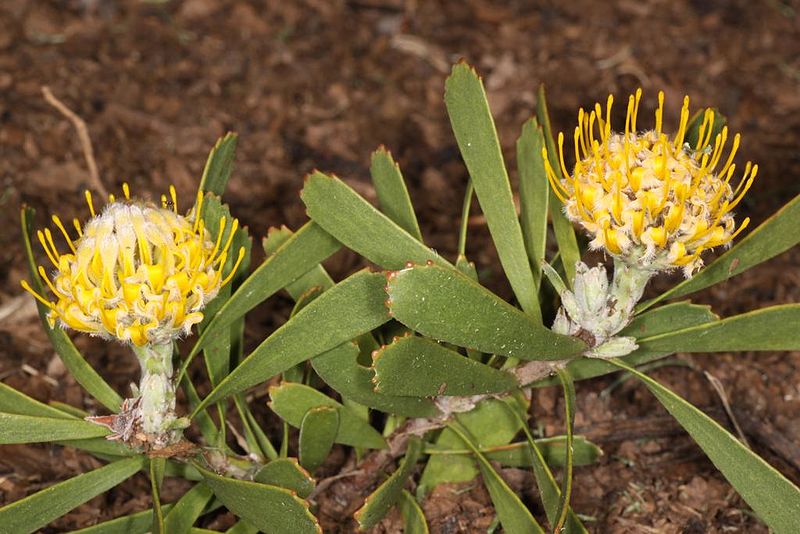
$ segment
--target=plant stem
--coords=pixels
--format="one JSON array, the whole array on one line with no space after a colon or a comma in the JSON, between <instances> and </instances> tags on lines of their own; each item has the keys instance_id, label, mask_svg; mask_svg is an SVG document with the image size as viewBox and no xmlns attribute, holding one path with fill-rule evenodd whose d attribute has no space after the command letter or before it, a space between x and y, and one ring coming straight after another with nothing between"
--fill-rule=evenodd
<instances>
[{"instance_id":1,"label":"plant stem","mask_svg":"<svg viewBox=\"0 0 800 534\"><path fill-rule=\"evenodd\" d=\"M175 386L172 380L173 370L172 359L173 349L172 342L158 345L146 345L142 347L133 346L133 351L138 356L141 368L141 376L139 388L140 400L139 406L142 432L147 436L147 440L156 448L161 448L179 441L181 437L181 430L175 428L177 417L175 411Z\"/></svg>"}]
</instances>

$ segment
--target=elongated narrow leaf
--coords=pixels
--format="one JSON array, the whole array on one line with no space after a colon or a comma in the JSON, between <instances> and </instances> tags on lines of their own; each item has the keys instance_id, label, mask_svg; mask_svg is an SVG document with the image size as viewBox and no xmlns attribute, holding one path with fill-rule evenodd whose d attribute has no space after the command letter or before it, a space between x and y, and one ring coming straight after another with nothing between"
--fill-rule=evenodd
<instances>
[{"instance_id":1,"label":"elongated narrow leaf","mask_svg":"<svg viewBox=\"0 0 800 534\"><path fill-rule=\"evenodd\" d=\"M59 327L51 328L46 318L48 308L37 301L37 307L44 330L64 364L79 384L91 395L112 412L118 412L122 399L111 387L89 364L75 346L65 331ZM21 214L21 219L24 249L27 257L31 287L41 295L48 295L39 275L32 248L30 237L33 230L32 225L34 210L28 207L23 207Z\"/></svg>"},{"instance_id":2,"label":"elongated narrow leaf","mask_svg":"<svg viewBox=\"0 0 800 534\"><path fill-rule=\"evenodd\" d=\"M714 352L776 350L800 350L800 337L797 326L800 322L800 303L769 307L717 321L674 331L639 340L640 350L655 352Z\"/></svg>"},{"instance_id":3,"label":"elongated narrow leaf","mask_svg":"<svg viewBox=\"0 0 800 534\"><path fill-rule=\"evenodd\" d=\"M386 444L382 436L363 419L349 408L320 392L308 386L301 384L287 382L269 389L271 399L269 405L272 410L292 426L300 428L303 418L310 409L321 406L333 407L339 411L339 422L336 437L337 442L357 447L370 448L384 448Z\"/></svg>"},{"instance_id":4,"label":"elongated narrow leaf","mask_svg":"<svg viewBox=\"0 0 800 534\"><path fill-rule=\"evenodd\" d=\"M338 178L329 176L317 171L308 176L301 194L302 199L306 206L309 217L347 247L363 256L372 262L386 269L399 269L408 262L424 263L430 261L443 265L449 265L443 258L370 204Z\"/></svg>"},{"instance_id":5,"label":"elongated narrow leaf","mask_svg":"<svg viewBox=\"0 0 800 534\"><path fill-rule=\"evenodd\" d=\"M266 259L241 285L209 323L191 351L190 357L198 353L206 342L225 331L237 319L287 285L296 280L340 248L339 243L313 222L309 222L288 239L274 254Z\"/></svg>"},{"instance_id":6,"label":"elongated narrow leaf","mask_svg":"<svg viewBox=\"0 0 800 534\"><path fill-rule=\"evenodd\" d=\"M83 439L108 435L109 431L104 427L77 419L59 419L4 413L0 413L0 445L13 444L48 442L66 440Z\"/></svg>"},{"instance_id":7,"label":"elongated narrow leaf","mask_svg":"<svg viewBox=\"0 0 800 534\"><path fill-rule=\"evenodd\" d=\"M11 387L4 383L0 382L0 412L22 415L70 420L74 420L75 417L58 409L38 401Z\"/></svg>"},{"instance_id":8,"label":"elongated narrow leaf","mask_svg":"<svg viewBox=\"0 0 800 534\"><path fill-rule=\"evenodd\" d=\"M388 305L393 317L413 330L435 339L449 342L467 348L528 360L553 360L571 358L586 350L585 344L575 338L555 334L538 322L457 271L436 266L416 266L391 273L388 277L387 291L389 295Z\"/></svg>"},{"instance_id":9,"label":"elongated narrow leaf","mask_svg":"<svg viewBox=\"0 0 800 534\"><path fill-rule=\"evenodd\" d=\"M194 486L180 498L171 510L166 510L166 506L162 506L162 510L165 514L164 525L166 534L181 534L189 532L191 528L200 516L213 496L212 490L205 483L201 483Z\"/></svg>"},{"instance_id":10,"label":"elongated narrow leaf","mask_svg":"<svg viewBox=\"0 0 800 534\"><path fill-rule=\"evenodd\" d=\"M223 195L226 186L232 172L238 136L232 132L228 132L225 136L219 139L209 154L203 173L200 185L200 191L213 193L219 196Z\"/></svg>"},{"instance_id":11,"label":"elongated narrow leaf","mask_svg":"<svg viewBox=\"0 0 800 534\"><path fill-rule=\"evenodd\" d=\"M233 513L264 532L307 534L321 534L322 531L315 517L310 513L307 503L296 496L290 490L269 485L223 477L196 465L208 485L220 501Z\"/></svg>"},{"instance_id":12,"label":"elongated narrow leaf","mask_svg":"<svg viewBox=\"0 0 800 534\"><path fill-rule=\"evenodd\" d=\"M117 534L121 533L130 534L146 534L151 531L152 521L152 510L148 509L143 511L106 521L93 526L73 531L70 534ZM161 508L166 513L174 506L168 503Z\"/></svg>"},{"instance_id":13,"label":"elongated narrow leaf","mask_svg":"<svg viewBox=\"0 0 800 534\"><path fill-rule=\"evenodd\" d=\"M53 485L34 494L0 508L0 525L9 533L20 534L33 532L85 502L117 485L137 472L144 466L146 459L141 456L117 461L95 470Z\"/></svg>"},{"instance_id":14,"label":"elongated narrow leaf","mask_svg":"<svg viewBox=\"0 0 800 534\"><path fill-rule=\"evenodd\" d=\"M377 327L388 321L389 317L384 304L385 296L384 287L385 279L382 274L360 271L324 293L278 329L263 342L207 396L194 411L195 414L206 406L267 379L290 368L300 362L318 355Z\"/></svg>"},{"instance_id":15,"label":"elongated narrow leaf","mask_svg":"<svg viewBox=\"0 0 800 534\"><path fill-rule=\"evenodd\" d=\"M368 407L392 414L411 417L430 417L436 415L438 411L430 400L425 398L405 397L375 393L372 380L374 373L368 368L361 365L357 360L359 353L358 346L354 343L346 343L312 359L311 363L316 373L332 388L342 395Z\"/></svg>"},{"instance_id":16,"label":"elongated narrow leaf","mask_svg":"<svg viewBox=\"0 0 800 534\"><path fill-rule=\"evenodd\" d=\"M500 521L505 531L522 534L527 533L544 533L544 531L520 499L507 484L478 449L476 445L468 435L466 429L457 424L452 424L448 427L457 434L467 447L471 449L476 459L485 485L490 495Z\"/></svg>"},{"instance_id":17,"label":"elongated narrow leaf","mask_svg":"<svg viewBox=\"0 0 800 534\"><path fill-rule=\"evenodd\" d=\"M576 263L580 258L580 252L572 223L567 218L563 211L563 205L548 184L549 194L549 210L561 259L566 275L567 284L571 286L574 280ZM536 110L538 121L542 128L548 154L549 161L558 176L563 179L560 164L558 160L558 150L555 144L549 116L544 85L540 85L537 95L537 103Z\"/></svg>"},{"instance_id":18,"label":"elongated narrow leaf","mask_svg":"<svg viewBox=\"0 0 800 534\"><path fill-rule=\"evenodd\" d=\"M452 72L445 83L445 102L453 131L469 173L505 273L523 310L537 320L541 320L538 298L538 292L528 258L499 141L482 82L474 69L462 61L453 67Z\"/></svg>"},{"instance_id":19,"label":"elongated narrow leaf","mask_svg":"<svg viewBox=\"0 0 800 534\"><path fill-rule=\"evenodd\" d=\"M295 281L285 287L286 290L294 300L297 300L311 288L318 287L322 290L327 290L335 284L322 266L318 264ZM268 256L272 254L287 240L294 234L285 225L280 228L270 228L268 235L263 241L263 249Z\"/></svg>"},{"instance_id":20,"label":"elongated narrow leaf","mask_svg":"<svg viewBox=\"0 0 800 534\"><path fill-rule=\"evenodd\" d=\"M572 490L573 464L573 433L575 414L575 406L576 402L574 384L572 378L567 371L559 370L558 375L564 391L565 401L565 417L566 437L565 458L557 517L553 529L554 532L560 532L566 524L569 517L569 506Z\"/></svg>"},{"instance_id":21,"label":"elongated narrow leaf","mask_svg":"<svg viewBox=\"0 0 800 534\"><path fill-rule=\"evenodd\" d=\"M254 478L256 482L282 487L296 492L299 497L306 498L311 494L315 487L316 483L313 477L293 458L280 458L271 461L257 472Z\"/></svg>"},{"instance_id":22,"label":"elongated narrow leaf","mask_svg":"<svg viewBox=\"0 0 800 534\"><path fill-rule=\"evenodd\" d=\"M777 533L791 534L797 531L797 519L800 515L800 490L780 473L744 445L715 421L682 398L646 375L626 365L617 362L620 368L627 370L641 380L659 401L692 437L726 478L758 515L763 520Z\"/></svg>"},{"instance_id":23,"label":"elongated narrow leaf","mask_svg":"<svg viewBox=\"0 0 800 534\"><path fill-rule=\"evenodd\" d=\"M532 448L528 442L521 441L503 445L488 447L480 447L479 450L491 461L495 461L509 467L529 467L534 460L532 456ZM555 468L564 467L566 436L556 436L548 438L542 438L533 440L540 452L543 460L549 466ZM599 447L582 436L576 435L573 442L573 461L575 466L582 466L594 464L603 453ZM444 446L439 443L430 443L425 446L425 453L432 456L456 456L471 455L472 453L469 449Z\"/></svg>"},{"instance_id":24,"label":"elongated narrow leaf","mask_svg":"<svg viewBox=\"0 0 800 534\"><path fill-rule=\"evenodd\" d=\"M641 305L639 309L645 309L664 299L681 297L706 288L735 276L791 248L800 242L800 234L797 230L800 226L800 195L798 195L727 251L691 278L682 282L658 297Z\"/></svg>"},{"instance_id":25,"label":"elongated narrow leaf","mask_svg":"<svg viewBox=\"0 0 800 534\"><path fill-rule=\"evenodd\" d=\"M412 494L403 489L398 505L404 522L404 534L429 534L428 526L422 510Z\"/></svg>"},{"instance_id":26,"label":"elongated narrow leaf","mask_svg":"<svg viewBox=\"0 0 800 534\"><path fill-rule=\"evenodd\" d=\"M422 452L422 442L417 436L409 439L405 456L398 469L371 494L366 499L363 505L354 515L361 529L365 530L370 529L377 525L394 505L400 500L404 485L411 475Z\"/></svg>"},{"instance_id":27,"label":"elongated narrow leaf","mask_svg":"<svg viewBox=\"0 0 800 534\"><path fill-rule=\"evenodd\" d=\"M161 488L165 472L166 459L162 457L160 458L150 458L150 473L151 491L153 506L152 529L152 534L166 534L164 523L164 513L161 504Z\"/></svg>"},{"instance_id":28,"label":"elongated narrow leaf","mask_svg":"<svg viewBox=\"0 0 800 534\"><path fill-rule=\"evenodd\" d=\"M371 175L382 211L401 228L421 242L422 238L420 230L407 188L398 164L393 159L391 154L385 147L381 146L372 154L370 170Z\"/></svg>"},{"instance_id":29,"label":"elongated narrow leaf","mask_svg":"<svg viewBox=\"0 0 800 534\"><path fill-rule=\"evenodd\" d=\"M527 465L531 466L534 474L548 521L554 526L553 531L560 531L554 527L560 522L564 504L568 504L562 497L562 491L559 487L550 469L551 465L545 457L544 451L549 450L540 446L545 440L535 440L529 428L528 421L519 410L515 410L509 406L509 410L519 421L521 427L527 439L527 447L519 450L528 453L529 461ZM593 461L600 452L594 445L581 438L575 439L571 432L557 441L549 443L560 443L564 446L560 458L566 482L567 471L571 475L572 468L576 463L576 456L591 450L589 454ZM565 534L582 534L587 532L577 515L570 509L566 508L567 516L562 528ZM567 403L574 399L569 398L570 393L566 391ZM575 408L567 407L568 414ZM487 459L492 459L491 455L487 454ZM597 450L591 451L592 446ZM555 459L551 454L550 458Z\"/></svg>"},{"instance_id":30,"label":"elongated narrow leaf","mask_svg":"<svg viewBox=\"0 0 800 534\"><path fill-rule=\"evenodd\" d=\"M339 427L339 411L337 407L321 405L308 409L301 420L298 444L299 458L301 465L312 473L323 464L330 452L336 438Z\"/></svg>"},{"instance_id":31,"label":"elongated narrow leaf","mask_svg":"<svg viewBox=\"0 0 800 534\"><path fill-rule=\"evenodd\" d=\"M541 153L545 143L542 129L534 117L524 123L521 134L516 144L518 172L519 176L520 214L520 222L528 256L534 277L534 281L538 292L541 280L541 264L545 257L547 231L549 186Z\"/></svg>"},{"instance_id":32,"label":"elongated narrow leaf","mask_svg":"<svg viewBox=\"0 0 800 534\"><path fill-rule=\"evenodd\" d=\"M505 392L518 388L518 383L513 375L472 360L429 339L413 336L405 336L382 348L373 354L374 381L376 392L404 396L430 397L441 395L451 395L462 396Z\"/></svg>"}]
</instances>

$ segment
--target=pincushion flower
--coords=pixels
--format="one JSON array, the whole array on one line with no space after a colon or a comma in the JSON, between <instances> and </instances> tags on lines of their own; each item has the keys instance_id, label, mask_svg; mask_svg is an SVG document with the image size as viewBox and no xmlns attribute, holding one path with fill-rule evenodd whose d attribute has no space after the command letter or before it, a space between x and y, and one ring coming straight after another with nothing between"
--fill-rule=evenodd
<instances>
[{"instance_id":1,"label":"pincushion flower","mask_svg":"<svg viewBox=\"0 0 800 534\"><path fill-rule=\"evenodd\" d=\"M563 133L558 136L560 170L552 168L545 148L542 153L548 179L555 194L563 203L566 216L589 234L591 248L604 250L614 258L614 274L610 285L603 265L591 268L578 261L571 291L550 267L544 271L558 290L562 304L553 327L554 331L583 338L591 348L585 356L606 358L626 355L636 348L635 338L615 336L628 324L650 278L657 272L681 268L687 278L703 266L702 252L731 242L750 223L747 217L737 229L733 213L755 180L759 167L748 162L735 185L736 165L733 161L740 143L740 136L736 134L726 156L727 127L714 129L715 112L710 108L704 111L694 140L690 143L686 138L689 124L689 97L684 97L677 133L671 136L663 131L664 93L659 92L654 129L640 132L637 127L641 89L629 97L624 132L614 134L611 124L612 96L608 97L605 112L598 103L589 114L579 109L578 122L573 138L576 162L572 173L568 172L565 162Z\"/></svg>"},{"instance_id":2,"label":"pincushion flower","mask_svg":"<svg viewBox=\"0 0 800 534\"><path fill-rule=\"evenodd\" d=\"M222 273L238 222L234 220L226 242L221 241L226 222L222 217L218 239L212 240L201 219L192 213L185 217L177 213L175 190L171 188L170 210L165 198L163 208L141 201L131 201L128 187L124 185L125 201L111 201L100 214L96 215L90 193L86 196L92 217L82 228L76 219L74 226L79 238L73 240L60 219L55 215L51 218L68 244L70 252L60 253L48 228L37 233L39 241L55 269L51 281L42 265L38 271L54 295L54 302L38 294L24 281L22 285L50 309L48 316L51 326L57 324L108 339L116 339L141 347L147 344L164 344L189 333L192 326L202 320L202 309L232 277L235 269L223 280ZM198 213L202 208L202 196L198 196ZM237 267L244 254L243 248L239 252Z\"/></svg>"},{"instance_id":3,"label":"pincushion flower","mask_svg":"<svg viewBox=\"0 0 800 534\"><path fill-rule=\"evenodd\" d=\"M237 259L226 277L223 273L238 225L234 218L223 243L227 221L223 216L218 222L219 231L214 239L205 226L202 215L203 195L198 193L196 206L185 216L178 214L175 188L170 186L170 200L162 195L160 207L152 203L132 199L127 184L123 186L124 200L110 197L108 205L98 215L88 190L86 199L92 218L82 226L76 219L72 222L78 238L73 238L57 215L52 220L70 250L61 254L49 229L37 232L38 239L54 269L49 277L43 265L38 268L39 275L53 294L53 301L37 292L24 280L21 285L49 309L47 317L52 328L56 325L129 344L139 359L142 372L139 386L118 415L92 419L114 430L111 438L150 448L161 448L180 439L181 422L175 414L175 389L172 380L173 341L189 333L192 327L203 319L203 309L233 277L245 254L245 248L239 248Z\"/></svg>"},{"instance_id":4,"label":"pincushion flower","mask_svg":"<svg viewBox=\"0 0 800 534\"><path fill-rule=\"evenodd\" d=\"M692 146L685 139L689 120L689 98L685 96L676 135L670 136L663 131L664 92L659 92L654 129L642 132L636 130L641 90L629 97L624 132L613 133L610 117L614 97L608 97L605 113L598 103L589 114L580 109L574 136L574 147L577 161L572 173L568 172L564 161L563 134L559 135L559 156L562 180L548 161L546 149L543 153L547 175L554 191L564 204L567 217L582 226L592 238L590 245L593 249L601 249L633 266L654 271L668 270L679 266L688 278L702 266L701 253L705 250L728 244L747 226L749 219L745 219L737 230L733 213L751 186L759 167L748 162L736 184L731 183L738 170L733 162L740 143L739 133L734 136L732 146L724 158L729 131L725 126L713 137L715 112L705 109L696 142Z\"/></svg>"}]
</instances>

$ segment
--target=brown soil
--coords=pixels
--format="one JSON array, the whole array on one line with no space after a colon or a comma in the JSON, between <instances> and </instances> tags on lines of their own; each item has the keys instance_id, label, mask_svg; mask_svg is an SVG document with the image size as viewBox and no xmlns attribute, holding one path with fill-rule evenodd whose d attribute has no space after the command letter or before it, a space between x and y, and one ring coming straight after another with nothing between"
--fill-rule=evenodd
<instances>
[{"instance_id":1,"label":"brown soil","mask_svg":"<svg viewBox=\"0 0 800 534\"><path fill-rule=\"evenodd\" d=\"M762 165L761 177L740 212L753 216L756 224L798 192L800 120L800 3L793 1L586 1L529 3L478 0L437 2L359 0L278 2L191 0L6 0L0 6L0 266L0 378L39 399L95 408L53 353L18 282L26 276L16 216L22 202L37 208L39 225L52 210L67 218L86 216L81 193L89 182L79 143L71 124L41 98L44 84L88 123L102 182L114 192L127 180L141 196L158 195L173 182L185 204L190 200L211 143L228 129L241 134L237 165L226 199L258 238L273 224L301 225L306 217L298 195L304 174L315 167L341 175L368 198L375 198L366 172L370 151L383 142L401 162L428 244L453 257L465 175L442 103L443 83L452 62L464 56L483 74L511 169L514 143L522 122L533 112L537 84L547 82L554 127L570 131L578 107L644 87L644 109L652 109L658 89L663 89L673 122L683 94L690 94L696 105L716 105L743 136L741 155ZM665 418L665 413L642 387L631 381L603 396L614 377L579 384L578 427L606 450L600 464L576 471L574 503L594 532L766 532L691 440ZM800 358L797 352L681 356L694 367L662 367L652 375L728 423L702 369L720 379L749 442L787 476L800 481L800 463L795 445L800 439ZM791 252L695 298L725 315L766 305L800 301L799 252ZM35 446L0 448L0 502L9 502L99 464L88 456L56 447ZM476 486L438 489L424 505L433 532L485 532L493 514L486 492ZM148 482L141 475L53 523L48 533L83 526L149 506ZM119 391L126 391L136 367L124 350L77 336L77 344ZM498 280L496 255L483 228L474 227L468 252L495 289L508 297L508 288ZM280 297L254 314L247 331L251 345L286 317L289 307ZM555 389L535 393L535 414L548 435L560 432L561 401ZM359 265L354 255L341 254L330 266L339 278ZM173 482L164 490L166 500L178 498L187 485ZM508 474L527 495L533 482L517 472ZM399 522L391 515L378 531L397 532ZM211 526L230 524L230 517L218 517Z\"/></svg>"}]
</instances>

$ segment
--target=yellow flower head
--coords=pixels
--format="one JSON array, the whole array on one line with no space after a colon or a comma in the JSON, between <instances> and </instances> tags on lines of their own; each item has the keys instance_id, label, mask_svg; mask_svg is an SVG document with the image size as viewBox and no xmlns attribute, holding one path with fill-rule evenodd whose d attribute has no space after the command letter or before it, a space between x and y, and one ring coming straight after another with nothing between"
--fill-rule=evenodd
<instances>
[{"instance_id":1,"label":"yellow flower head","mask_svg":"<svg viewBox=\"0 0 800 534\"><path fill-rule=\"evenodd\" d=\"M123 185L125 200L116 201L112 195L102 213L96 215L90 192L85 194L92 217L82 228L76 218L73 222L78 238L73 240L59 218L54 215L52 221L63 235L70 250L64 254L59 253L49 229L37 232L38 239L55 269L50 278L41 265L38 272L56 298L52 301L34 291L26 281L22 282L23 287L49 308L48 319L52 327L57 324L109 339L113 338L139 346L168 343L180 336L188 334L192 326L202 320L202 309L232 277L244 255L244 248L239 249L237 262L224 280L222 274L238 221L234 219L225 244L221 243L226 221L222 217L216 241L212 239L201 218L202 195L198 194L197 208L184 217L178 214L175 188L170 188L170 200L162 196L162 208L145 201L131 200L128 185Z\"/></svg>"},{"instance_id":2,"label":"yellow flower head","mask_svg":"<svg viewBox=\"0 0 800 534\"><path fill-rule=\"evenodd\" d=\"M635 267L656 271L682 267L687 278L702 266L701 252L728 243L750 223L746 218L737 230L732 211L741 201L757 176L758 166L747 162L743 175L735 186L731 184L736 168L733 160L740 141L739 133L734 136L731 149L723 162L723 154L728 136L727 127L723 127L714 138L714 111L705 109L696 143L692 147L685 139L689 117L689 97L684 98L677 134L671 137L662 131L664 94L659 92L654 131L636 131L641 89L629 97L624 134L612 132L610 119L613 97L608 97L605 112L598 103L589 114L580 109L574 136L574 144L577 162L571 175L564 164L563 133L558 137L561 179L549 162L546 149L543 155L548 178L555 193L565 205L565 213L571 221L579 223L592 237L590 247L604 250Z\"/></svg>"}]
</instances>

